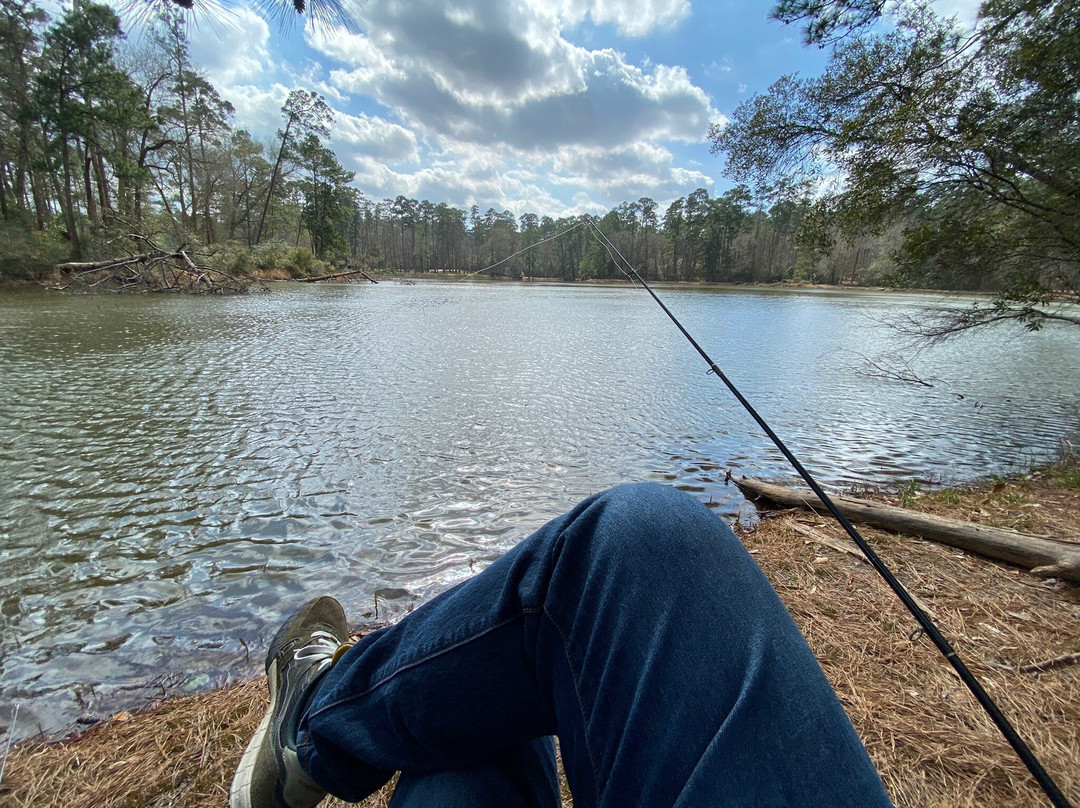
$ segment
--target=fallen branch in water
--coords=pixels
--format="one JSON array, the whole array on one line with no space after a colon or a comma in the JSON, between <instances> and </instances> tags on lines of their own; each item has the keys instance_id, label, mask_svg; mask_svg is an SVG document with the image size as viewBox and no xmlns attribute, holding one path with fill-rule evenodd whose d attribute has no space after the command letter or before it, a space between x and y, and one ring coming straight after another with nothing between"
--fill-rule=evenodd
<instances>
[{"instance_id":1,"label":"fallen branch in water","mask_svg":"<svg viewBox=\"0 0 1080 808\"><path fill-rule=\"evenodd\" d=\"M833 500L840 512L851 521L863 523L886 530L916 536L1021 567L1040 577L1057 577L1080 585L1080 544L943 517L931 516L906 509L855 498L835 496ZM746 477L731 476L731 480L751 499L763 499L785 506L802 507L817 511L825 509L816 495L808 490L790 488Z\"/></svg>"},{"instance_id":2,"label":"fallen branch in water","mask_svg":"<svg viewBox=\"0 0 1080 808\"><path fill-rule=\"evenodd\" d=\"M117 293L173 292L225 294L246 291L248 283L211 267L197 263L183 247L173 251L162 250L155 247L146 253L90 262L71 262L57 265L56 269L67 279L67 283L54 289L75 292L96 292L107 291Z\"/></svg>"},{"instance_id":3,"label":"fallen branch in water","mask_svg":"<svg viewBox=\"0 0 1080 808\"><path fill-rule=\"evenodd\" d=\"M374 284L379 283L375 279L371 277L362 269L353 270L320 276L297 279L297 282L306 283L311 283L349 278L360 275Z\"/></svg>"}]
</instances>

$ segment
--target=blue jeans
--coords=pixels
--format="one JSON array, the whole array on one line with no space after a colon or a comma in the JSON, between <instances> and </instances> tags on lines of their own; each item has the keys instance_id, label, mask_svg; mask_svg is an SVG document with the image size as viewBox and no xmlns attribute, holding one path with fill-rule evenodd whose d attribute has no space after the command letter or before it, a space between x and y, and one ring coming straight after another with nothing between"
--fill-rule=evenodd
<instances>
[{"instance_id":1,"label":"blue jeans","mask_svg":"<svg viewBox=\"0 0 1080 808\"><path fill-rule=\"evenodd\" d=\"M593 497L546 525L481 573L430 601L395 625L365 637L326 674L300 723L298 753L307 772L332 794L356 802L402 771L393 808L424 806L559 806L551 735L557 735L575 806L890 806L875 769L805 641L757 565L722 521L693 498L670 488L647 484L619 487Z\"/></svg>"}]
</instances>

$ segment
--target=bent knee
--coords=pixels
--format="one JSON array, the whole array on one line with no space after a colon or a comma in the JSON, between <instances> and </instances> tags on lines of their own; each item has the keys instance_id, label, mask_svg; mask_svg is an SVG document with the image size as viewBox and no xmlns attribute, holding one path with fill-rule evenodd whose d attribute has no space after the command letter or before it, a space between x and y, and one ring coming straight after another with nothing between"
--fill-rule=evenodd
<instances>
[{"instance_id":1,"label":"bent knee","mask_svg":"<svg viewBox=\"0 0 1080 808\"><path fill-rule=\"evenodd\" d=\"M599 494L594 503L601 511L593 538L618 542L623 547L637 543L653 547L661 545L670 550L683 546L700 546L703 541L715 546L738 542L728 526L700 502L688 494L673 487L655 483L635 483L621 485Z\"/></svg>"}]
</instances>

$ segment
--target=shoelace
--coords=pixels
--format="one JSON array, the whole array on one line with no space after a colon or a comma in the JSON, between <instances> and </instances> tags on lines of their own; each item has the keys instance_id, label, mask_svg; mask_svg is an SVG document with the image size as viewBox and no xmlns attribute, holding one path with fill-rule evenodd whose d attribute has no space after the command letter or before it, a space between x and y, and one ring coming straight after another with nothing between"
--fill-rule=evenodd
<instances>
[{"instance_id":1,"label":"shoelace","mask_svg":"<svg viewBox=\"0 0 1080 808\"><path fill-rule=\"evenodd\" d=\"M341 643L332 633L322 630L312 632L310 643L296 650L293 657L298 661L309 661L314 663L316 672L320 672L324 669L331 666L343 653L351 647L352 643Z\"/></svg>"}]
</instances>

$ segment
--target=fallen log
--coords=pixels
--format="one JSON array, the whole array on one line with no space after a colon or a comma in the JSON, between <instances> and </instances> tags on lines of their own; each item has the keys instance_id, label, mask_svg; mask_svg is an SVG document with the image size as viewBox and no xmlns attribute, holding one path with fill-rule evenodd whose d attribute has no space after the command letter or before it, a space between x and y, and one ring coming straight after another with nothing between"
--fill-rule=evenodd
<instances>
[{"instance_id":1,"label":"fallen log","mask_svg":"<svg viewBox=\"0 0 1080 808\"><path fill-rule=\"evenodd\" d=\"M362 268L348 271L312 277L302 278L297 279L298 282L305 283L310 283L340 279L360 275L374 284L379 283L375 279L369 276Z\"/></svg>"},{"instance_id":2,"label":"fallen log","mask_svg":"<svg viewBox=\"0 0 1080 808\"><path fill-rule=\"evenodd\" d=\"M56 265L56 269L68 273L74 272L81 273L90 272L143 262L165 254L158 251L154 253L147 253L121 258L108 259L100 261L86 262L69 262Z\"/></svg>"},{"instance_id":3,"label":"fallen log","mask_svg":"<svg viewBox=\"0 0 1080 808\"><path fill-rule=\"evenodd\" d=\"M1034 575L1046 578L1055 577L1080 585L1080 543L1062 541L1052 537L1027 534L1012 530L967 522L946 517L933 516L857 498L834 496L832 500L843 515L850 520L887 530L916 536L1027 569ZM821 512L825 507L814 493L808 490L790 488L746 477L731 476L731 480L752 500L762 499L788 507L802 507Z\"/></svg>"}]
</instances>

